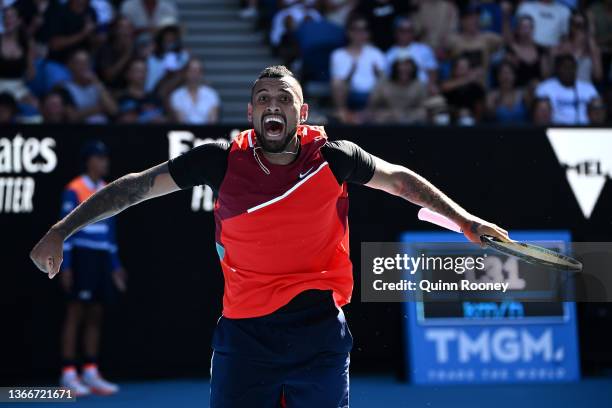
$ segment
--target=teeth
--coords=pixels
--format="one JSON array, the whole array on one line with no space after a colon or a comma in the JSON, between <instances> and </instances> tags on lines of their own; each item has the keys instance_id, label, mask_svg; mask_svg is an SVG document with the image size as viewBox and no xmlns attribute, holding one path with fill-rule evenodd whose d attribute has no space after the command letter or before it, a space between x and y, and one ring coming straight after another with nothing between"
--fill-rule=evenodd
<instances>
[{"instance_id":1,"label":"teeth","mask_svg":"<svg viewBox=\"0 0 612 408\"><path fill-rule=\"evenodd\" d=\"M268 116L264 118L264 123L277 122L282 124L283 122L283 121L282 117L276 116Z\"/></svg>"}]
</instances>

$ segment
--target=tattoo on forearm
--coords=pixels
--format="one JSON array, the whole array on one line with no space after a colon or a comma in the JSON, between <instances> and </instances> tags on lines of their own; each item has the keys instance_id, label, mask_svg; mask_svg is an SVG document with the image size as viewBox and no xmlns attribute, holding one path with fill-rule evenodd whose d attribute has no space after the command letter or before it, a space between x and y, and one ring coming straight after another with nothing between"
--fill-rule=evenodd
<instances>
[{"instance_id":1,"label":"tattoo on forearm","mask_svg":"<svg viewBox=\"0 0 612 408\"><path fill-rule=\"evenodd\" d=\"M425 179L417 174L412 172L401 173L401 180L398 195L412 202L433 210L454 220L465 217L465 210Z\"/></svg>"},{"instance_id":2,"label":"tattoo on forearm","mask_svg":"<svg viewBox=\"0 0 612 408\"><path fill-rule=\"evenodd\" d=\"M141 173L133 173L122 177L109 184L81 204L60 222L55 225L55 229L60 232L66 238L87 225L112 216L120 212L130 206L146 199L149 193L153 188L157 176L161 174L168 173L168 168L166 164L162 164Z\"/></svg>"}]
</instances>

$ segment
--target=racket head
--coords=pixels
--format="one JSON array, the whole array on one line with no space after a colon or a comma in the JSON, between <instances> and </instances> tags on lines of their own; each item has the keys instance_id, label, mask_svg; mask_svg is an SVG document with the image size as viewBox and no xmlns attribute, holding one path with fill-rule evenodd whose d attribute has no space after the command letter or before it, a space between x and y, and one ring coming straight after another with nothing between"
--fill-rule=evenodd
<instances>
[{"instance_id":1,"label":"racket head","mask_svg":"<svg viewBox=\"0 0 612 408\"><path fill-rule=\"evenodd\" d=\"M482 243L504 254L514 256L534 265L539 265L565 271L580 272L583 268L582 263L575 259L543 247L538 246L521 242L514 241L506 242L492 236L486 235L480 237Z\"/></svg>"}]
</instances>

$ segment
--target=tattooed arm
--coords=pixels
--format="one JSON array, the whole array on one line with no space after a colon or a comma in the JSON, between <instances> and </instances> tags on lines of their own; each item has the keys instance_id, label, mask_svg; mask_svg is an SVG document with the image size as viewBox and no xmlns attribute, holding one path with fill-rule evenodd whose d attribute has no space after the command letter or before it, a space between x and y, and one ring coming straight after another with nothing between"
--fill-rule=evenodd
<instances>
[{"instance_id":1,"label":"tattooed arm","mask_svg":"<svg viewBox=\"0 0 612 408\"><path fill-rule=\"evenodd\" d=\"M374 157L376 170L372 178L366 185L370 187L382 190L394 195L399 196L413 203L429 209L445 216L460 226L469 240L473 242L480 242L480 236L484 234L491 235L505 240L509 239L506 230L472 215L448 197L423 177L405 167L389 163L379 158Z\"/></svg>"},{"instance_id":2,"label":"tattooed arm","mask_svg":"<svg viewBox=\"0 0 612 408\"><path fill-rule=\"evenodd\" d=\"M92 223L111 217L132 205L139 203L143 201L179 190L176 184L169 173L167 163L163 163L140 173L134 173L126 175L109 184L82 203L63 219L53 226L31 251L30 256L32 260L40 270L49 274L49 278L53 278L58 273L63 257L63 241L81 229Z\"/></svg>"}]
</instances>

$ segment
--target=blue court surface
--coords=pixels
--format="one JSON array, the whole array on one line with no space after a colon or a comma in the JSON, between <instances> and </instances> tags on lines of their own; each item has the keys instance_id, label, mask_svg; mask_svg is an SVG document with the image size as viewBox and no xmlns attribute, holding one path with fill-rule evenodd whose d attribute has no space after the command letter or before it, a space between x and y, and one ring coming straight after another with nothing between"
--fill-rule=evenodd
<instances>
[{"instance_id":1,"label":"blue court surface","mask_svg":"<svg viewBox=\"0 0 612 408\"><path fill-rule=\"evenodd\" d=\"M428 408L445 407L459 408L492 407L496 408L589 407L612 407L612 378L600 379L588 379L573 383L514 385L427 386L417 386L399 382L390 377L355 376L351 378L351 408L394 407L424 407ZM95 396L84 398L73 404L45 404L41 406L64 408L77 406L126 408L131 407L195 407L208 408L209 382L205 380L174 380L145 382L123 383L121 392L115 396L105 397ZM22 404L17 405L23 407L30 404Z\"/></svg>"}]
</instances>

